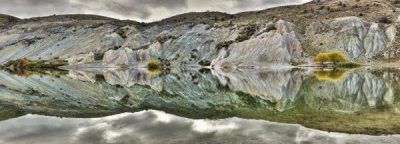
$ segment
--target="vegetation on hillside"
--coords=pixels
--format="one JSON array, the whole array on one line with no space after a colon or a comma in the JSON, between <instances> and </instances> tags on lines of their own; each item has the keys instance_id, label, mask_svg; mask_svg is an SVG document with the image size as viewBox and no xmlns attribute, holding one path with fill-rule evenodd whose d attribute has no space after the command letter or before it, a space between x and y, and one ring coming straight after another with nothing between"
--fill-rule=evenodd
<instances>
[{"instance_id":1,"label":"vegetation on hillside","mask_svg":"<svg viewBox=\"0 0 400 144\"><path fill-rule=\"evenodd\" d=\"M228 48L231 44L245 41L249 39L254 35L258 28L258 27L259 26L254 23L250 23L244 26L244 27L236 38L235 40L230 40L221 42L216 45L216 49L219 50L223 48Z\"/></svg>"},{"instance_id":2,"label":"vegetation on hillside","mask_svg":"<svg viewBox=\"0 0 400 144\"><path fill-rule=\"evenodd\" d=\"M166 42L171 39L177 39L178 37L177 36L169 35L161 35L156 37L156 41L157 41L161 44L165 43Z\"/></svg>"},{"instance_id":3,"label":"vegetation on hillside","mask_svg":"<svg viewBox=\"0 0 400 144\"><path fill-rule=\"evenodd\" d=\"M243 29L239 34L239 36L234 40L237 42L242 42L251 38L257 30L258 28L259 27L255 24L253 23L249 23L251 24L246 25Z\"/></svg>"},{"instance_id":4,"label":"vegetation on hillside","mask_svg":"<svg viewBox=\"0 0 400 144\"><path fill-rule=\"evenodd\" d=\"M224 41L217 44L216 47L217 50L221 50L223 48L228 48L229 46L230 45L234 43L236 41L230 40L228 41Z\"/></svg>"},{"instance_id":5,"label":"vegetation on hillside","mask_svg":"<svg viewBox=\"0 0 400 144\"><path fill-rule=\"evenodd\" d=\"M2 27L7 25L11 23L15 23L15 22L19 21L19 19L15 17L2 14L0 14L0 28L2 28Z\"/></svg>"}]
</instances>

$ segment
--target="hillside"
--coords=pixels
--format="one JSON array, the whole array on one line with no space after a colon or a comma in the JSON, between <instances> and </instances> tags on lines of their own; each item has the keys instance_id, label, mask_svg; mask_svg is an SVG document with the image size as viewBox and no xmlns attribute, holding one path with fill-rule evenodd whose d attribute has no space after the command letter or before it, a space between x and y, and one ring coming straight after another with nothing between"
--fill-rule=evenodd
<instances>
[{"instance_id":1,"label":"hillside","mask_svg":"<svg viewBox=\"0 0 400 144\"><path fill-rule=\"evenodd\" d=\"M12 23L21 20L17 18L12 16L1 14L0 15L0 27L7 26L5 25L10 24Z\"/></svg>"},{"instance_id":2,"label":"hillside","mask_svg":"<svg viewBox=\"0 0 400 144\"><path fill-rule=\"evenodd\" d=\"M218 12L190 13L179 15L159 21L150 23L141 23L133 21L123 21L100 16L88 15L65 15L33 18L20 20L9 16L0 16L0 63L6 63L11 60L26 58L33 60L49 60L54 59L69 60L71 65L90 63L94 61L102 61L103 66L144 66L151 60L158 60L164 65L172 65L181 67L192 66L239 67L266 67L276 65L290 65L311 64L311 57L321 52L337 50L344 52L349 59L361 63L383 62L389 59L395 61L400 53L397 32L400 1L394 0L330 0L322 2L311 2L300 5L278 7L259 11L245 12L232 15Z\"/></svg>"}]
</instances>

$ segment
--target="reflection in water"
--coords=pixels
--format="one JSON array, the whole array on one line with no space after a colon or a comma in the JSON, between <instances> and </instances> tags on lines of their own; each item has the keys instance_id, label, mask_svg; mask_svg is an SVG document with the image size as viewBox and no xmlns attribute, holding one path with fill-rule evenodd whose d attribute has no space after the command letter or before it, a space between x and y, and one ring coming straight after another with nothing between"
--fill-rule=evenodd
<instances>
[{"instance_id":1,"label":"reflection in water","mask_svg":"<svg viewBox=\"0 0 400 144\"><path fill-rule=\"evenodd\" d=\"M86 69L84 70L72 70L66 75L59 75L33 74L29 76L23 76L13 75L6 72L0 72L0 116L3 120L20 116L31 113L52 116L85 118L90 117L101 117L126 112L136 112L148 109L153 109L192 119L220 119L232 117L238 117L248 119L259 119L283 123L289 123L300 124L307 127L327 131L380 135L381 134L399 134L400 115L399 94L399 70L376 70L370 71L359 69L345 71L337 70L326 72L316 71L308 69L283 69L277 70L267 69L255 70L251 69L227 71L217 70L190 70L172 69L155 74L145 69L131 69L127 70L107 69Z\"/></svg>"},{"instance_id":2,"label":"reflection in water","mask_svg":"<svg viewBox=\"0 0 400 144\"><path fill-rule=\"evenodd\" d=\"M233 118L217 120L196 120L184 118L168 114L158 111L143 111L135 113L125 113L101 118L85 119L48 117L35 115L28 115L6 121L0 122L0 143L15 144L29 143L32 144L51 144L55 143L60 144L92 143L101 144L139 144L144 143L149 144L172 143L188 144L199 143L227 143L231 144L240 143L282 143L286 144L303 143L341 143L362 144L369 143L373 144L378 143L397 143L400 139L400 135L390 136L378 136L352 135L336 133L330 133L306 128L299 125L274 123L257 120L248 120L237 118Z\"/></svg>"},{"instance_id":3,"label":"reflection in water","mask_svg":"<svg viewBox=\"0 0 400 144\"><path fill-rule=\"evenodd\" d=\"M348 70L344 69L336 69L332 70L318 70L314 71L314 74L318 80L324 80L333 81L337 81L343 79L345 74Z\"/></svg>"}]
</instances>

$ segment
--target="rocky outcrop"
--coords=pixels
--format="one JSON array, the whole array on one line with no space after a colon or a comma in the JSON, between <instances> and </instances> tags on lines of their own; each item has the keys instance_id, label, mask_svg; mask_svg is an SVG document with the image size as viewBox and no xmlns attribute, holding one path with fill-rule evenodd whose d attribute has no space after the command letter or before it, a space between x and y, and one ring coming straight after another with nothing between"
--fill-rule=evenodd
<instances>
[{"instance_id":1,"label":"rocky outcrop","mask_svg":"<svg viewBox=\"0 0 400 144\"><path fill-rule=\"evenodd\" d=\"M381 24L375 23L370 23L365 21L360 18L356 17L345 17L341 18L337 18L332 20L325 20L312 23L307 29L305 37L310 41L312 47L320 48L319 51L326 51L339 50L345 52L350 58L367 60L373 58L373 57L383 53L388 44L393 38L393 36L396 32L394 28L390 27L387 31L389 33L385 33L385 29L382 28Z\"/></svg>"},{"instance_id":2,"label":"rocky outcrop","mask_svg":"<svg viewBox=\"0 0 400 144\"><path fill-rule=\"evenodd\" d=\"M295 30L294 29L294 25L284 20L280 20L275 23L270 23L266 25L265 29L261 31L258 35L251 39L243 42L235 43L229 46L228 50L224 50L220 53L218 58L213 60L212 65L218 67L264 67L274 65L289 65L291 60L294 58L301 58L303 52L301 44Z\"/></svg>"},{"instance_id":3,"label":"rocky outcrop","mask_svg":"<svg viewBox=\"0 0 400 144\"><path fill-rule=\"evenodd\" d=\"M197 25L190 29L186 27L172 30L164 30L158 37L159 41L154 42L138 50L132 50L144 54L147 59L167 61L171 65L179 67L184 66L208 66L229 68L246 67L246 68L253 67L257 68L279 66L285 65L288 66L292 64L306 63L312 54L309 49L319 52L338 50L345 52L350 59L367 62L385 53L388 46L395 40L396 30L396 26L390 26L385 30L382 24L367 22L357 17L343 17L330 20L324 20L312 23L307 28L304 36L298 33L295 24L282 20L259 25L254 33L248 39L241 42L234 40L240 36L244 26L235 25L231 29L215 27L212 28L208 25ZM124 57L132 52L125 50L125 53L114 53L115 57ZM126 62L124 63L128 65L137 65L137 62ZM113 62L107 59L105 63L114 63L119 64L125 62ZM220 47L222 43L226 43L225 47ZM302 49L305 45L305 51Z\"/></svg>"},{"instance_id":4,"label":"rocky outcrop","mask_svg":"<svg viewBox=\"0 0 400 144\"><path fill-rule=\"evenodd\" d=\"M206 66L225 67L228 65L234 67L265 67L273 65L289 65L291 60L304 58L300 41L294 29L294 25L286 21L281 20L275 23L271 23L261 26L259 31L256 26L257 32L251 35L255 35L249 39L242 42L233 43L225 49L217 49L218 44L237 38L242 28L236 26L232 29L224 28L212 28L208 25L198 25L185 32L177 31L164 32L160 35L165 35L165 33L182 33L182 35L176 36L158 36L162 39L142 49L134 50L129 49L111 50L107 51L103 60L104 65L113 65L141 66L150 60L157 60L169 63L167 64L175 67L186 66Z\"/></svg>"}]
</instances>

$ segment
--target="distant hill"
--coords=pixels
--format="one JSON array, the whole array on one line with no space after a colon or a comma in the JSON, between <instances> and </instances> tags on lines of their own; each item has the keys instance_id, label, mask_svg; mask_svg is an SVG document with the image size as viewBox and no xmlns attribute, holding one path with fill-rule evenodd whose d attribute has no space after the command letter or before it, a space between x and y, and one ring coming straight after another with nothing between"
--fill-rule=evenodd
<instances>
[{"instance_id":1,"label":"distant hill","mask_svg":"<svg viewBox=\"0 0 400 144\"><path fill-rule=\"evenodd\" d=\"M21 19L12 16L1 14L0 15L0 27L5 26L7 24L15 22L20 20Z\"/></svg>"}]
</instances>

